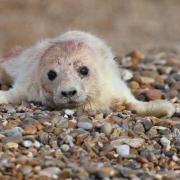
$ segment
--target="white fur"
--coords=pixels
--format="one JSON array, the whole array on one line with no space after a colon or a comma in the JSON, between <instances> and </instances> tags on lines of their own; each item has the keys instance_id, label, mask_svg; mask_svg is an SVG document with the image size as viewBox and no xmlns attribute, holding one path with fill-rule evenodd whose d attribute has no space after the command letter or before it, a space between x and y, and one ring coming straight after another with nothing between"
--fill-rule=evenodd
<instances>
[{"instance_id":1,"label":"white fur","mask_svg":"<svg viewBox=\"0 0 180 180\"><path fill-rule=\"evenodd\" d=\"M98 59L96 63L99 68L101 72L99 74L103 80L99 85L101 89L101 93L94 97L91 101L91 108L98 110L106 110L110 108L114 102L120 102L128 104L130 109L137 111L137 113L145 115L145 114L150 115L160 116L164 115L171 116L174 112L174 106L170 102L163 100L154 101L150 102L141 102L135 99L130 90L125 83L121 80L120 71L117 64L114 60L114 55L109 47L105 43L104 41L89 33L78 31L71 31L52 39L47 39L43 41L39 42L34 46L27 49L23 51L18 55L8 60L3 62L0 66L13 78L14 82L13 88L8 91L0 91L0 103L18 103L24 100L40 101L42 102L47 101L45 96L40 88L37 80L38 78L38 72L39 62L41 57L48 48L55 43L60 42L71 40L76 40L81 41L85 43L92 49L96 52Z\"/></svg>"}]
</instances>

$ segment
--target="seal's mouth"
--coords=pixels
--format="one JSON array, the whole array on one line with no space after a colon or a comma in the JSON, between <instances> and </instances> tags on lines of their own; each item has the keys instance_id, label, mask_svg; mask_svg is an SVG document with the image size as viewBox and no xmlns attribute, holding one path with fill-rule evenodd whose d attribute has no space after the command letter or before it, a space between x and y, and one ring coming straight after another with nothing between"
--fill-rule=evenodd
<instances>
[{"instance_id":1,"label":"seal's mouth","mask_svg":"<svg viewBox=\"0 0 180 180\"><path fill-rule=\"evenodd\" d=\"M55 105L58 106L60 108L76 108L81 106L85 103L84 102L80 102L72 101L72 100L65 103L59 103Z\"/></svg>"}]
</instances>

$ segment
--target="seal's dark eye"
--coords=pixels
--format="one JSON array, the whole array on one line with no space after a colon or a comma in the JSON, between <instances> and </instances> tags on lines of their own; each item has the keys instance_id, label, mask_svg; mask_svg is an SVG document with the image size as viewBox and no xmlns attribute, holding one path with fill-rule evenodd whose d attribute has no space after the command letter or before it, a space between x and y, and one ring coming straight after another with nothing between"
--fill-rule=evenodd
<instances>
[{"instance_id":1,"label":"seal's dark eye","mask_svg":"<svg viewBox=\"0 0 180 180\"><path fill-rule=\"evenodd\" d=\"M85 66L81 66L83 67L80 67L79 71L81 75L86 76L88 75L89 71L89 69Z\"/></svg>"},{"instance_id":2,"label":"seal's dark eye","mask_svg":"<svg viewBox=\"0 0 180 180\"><path fill-rule=\"evenodd\" d=\"M48 75L49 80L53 81L57 76L57 74L54 70L50 70L47 75Z\"/></svg>"}]
</instances>

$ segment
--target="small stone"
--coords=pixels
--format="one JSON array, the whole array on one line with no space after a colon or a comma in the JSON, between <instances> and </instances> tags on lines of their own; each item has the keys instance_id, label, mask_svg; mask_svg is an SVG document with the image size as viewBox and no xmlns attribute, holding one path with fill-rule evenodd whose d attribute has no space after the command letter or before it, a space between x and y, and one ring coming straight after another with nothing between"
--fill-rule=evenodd
<instances>
[{"instance_id":1,"label":"small stone","mask_svg":"<svg viewBox=\"0 0 180 180\"><path fill-rule=\"evenodd\" d=\"M143 146L145 142L145 140L141 138L136 137L138 138L136 138L128 139L123 142L134 148L138 148Z\"/></svg>"},{"instance_id":2,"label":"small stone","mask_svg":"<svg viewBox=\"0 0 180 180\"><path fill-rule=\"evenodd\" d=\"M70 147L68 146L70 145L65 144L61 145L61 150L65 152L69 151Z\"/></svg>"},{"instance_id":3,"label":"small stone","mask_svg":"<svg viewBox=\"0 0 180 180\"><path fill-rule=\"evenodd\" d=\"M32 167L28 166L23 166L21 169L22 174L25 175L29 175L27 174L31 173L32 169Z\"/></svg>"},{"instance_id":4,"label":"small stone","mask_svg":"<svg viewBox=\"0 0 180 180\"><path fill-rule=\"evenodd\" d=\"M33 143L34 147L39 148L40 148L41 145L39 141L36 141Z\"/></svg>"},{"instance_id":5,"label":"small stone","mask_svg":"<svg viewBox=\"0 0 180 180\"><path fill-rule=\"evenodd\" d=\"M23 146L28 148L33 146L33 142L29 140L24 140L22 143Z\"/></svg>"},{"instance_id":6,"label":"small stone","mask_svg":"<svg viewBox=\"0 0 180 180\"><path fill-rule=\"evenodd\" d=\"M130 149L129 145L124 145L126 144L117 146L116 150L119 155L123 157L125 157L129 155L130 153Z\"/></svg>"},{"instance_id":7,"label":"small stone","mask_svg":"<svg viewBox=\"0 0 180 180\"><path fill-rule=\"evenodd\" d=\"M49 134L45 132L41 132L38 137L38 140L43 144L48 144L49 140Z\"/></svg>"},{"instance_id":8,"label":"small stone","mask_svg":"<svg viewBox=\"0 0 180 180\"><path fill-rule=\"evenodd\" d=\"M68 128L72 128L72 129L76 128L77 122L75 119L71 119L73 120L69 120L68 123Z\"/></svg>"},{"instance_id":9,"label":"small stone","mask_svg":"<svg viewBox=\"0 0 180 180\"><path fill-rule=\"evenodd\" d=\"M85 120L78 121L77 125L79 129L80 128L87 130L91 130L93 128L92 121L87 119Z\"/></svg>"},{"instance_id":10,"label":"small stone","mask_svg":"<svg viewBox=\"0 0 180 180\"><path fill-rule=\"evenodd\" d=\"M37 133L37 129L36 126L29 124L27 125L25 125L23 129L24 129L24 134L27 135L33 135Z\"/></svg>"},{"instance_id":11,"label":"small stone","mask_svg":"<svg viewBox=\"0 0 180 180\"><path fill-rule=\"evenodd\" d=\"M116 127L118 128L114 128L114 129L110 136L110 139L114 139L120 136L121 132L122 132L122 128L120 127Z\"/></svg>"},{"instance_id":12,"label":"small stone","mask_svg":"<svg viewBox=\"0 0 180 180\"><path fill-rule=\"evenodd\" d=\"M177 81L180 81L180 73L174 75L174 79Z\"/></svg>"},{"instance_id":13,"label":"small stone","mask_svg":"<svg viewBox=\"0 0 180 180\"><path fill-rule=\"evenodd\" d=\"M124 144L128 144L130 146L134 148L137 148L143 146L145 142L145 140L139 137L133 138L125 138L127 137L123 138L124 137L111 141L111 145L116 148L118 146L124 143Z\"/></svg>"},{"instance_id":14,"label":"small stone","mask_svg":"<svg viewBox=\"0 0 180 180\"><path fill-rule=\"evenodd\" d=\"M101 128L101 132L107 135L109 135L112 131L112 127L111 123L104 123L102 127Z\"/></svg>"},{"instance_id":15,"label":"small stone","mask_svg":"<svg viewBox=\"0 0 180 180\"><path fill-rule=\"evenodd\" d=\"M140 62L140 60L141 62L143 58L144 60L144 56L145 57L143 53L138 50L135 50L131 52L126 56L130 56L132 59L133 65L138 65Z\"/></svg>"},{"instance_id":16,"label":"small stone","mask_svg":"<svg viewBox=\"0 0 180 180\"><path fill-rule=\"evenodd\" d=\"M49 167L44 169L43 169L39 172L39 176L45 176L49 178L56 178L57 179L59 174L60 174L61 171L60 170L58 167Z\"/></svg>"},{"instance_id":17,"label":"small stone","mask_svg":"<svg viewBox=\"0 0 180 180\"><path fill-rule=\"evenodd\" d=\"M162 95L161 91L159 90L153 89L149 89L151 90L145 91L145 96L146 96L148 100L154 100L161 99Z\"/></svg>"},{"instance_id":18,"label":"small stone","mask_svg":"<svg viewBox=\"0 0 180 180\"><path fill-rule=\"evenodd\" d=\"M14 136L22 136L23 129L19 127L13 127L15 128L5 130L5 133L4 131L5 136L11 137Z\"/></svg>"},{"instance_id":19,"label":"small stone","mask_svg":"<svg viewBox=\"0 0 180 180\"><path fill-rule=\"evenodd\" d=\"M143 124L146 132L147 130L148 132L149 128L150 130L153 125L150 119L145 119L143 120Z\"/></svg>"},{"instance_id":20,"label":"small stone","mask_svg":"<svg viewBox=\"0 0 180 180\"><path fill-rule=\"evenodd\" d=\"M136 123L133 129L134 129L134 130L137 134L141 134L145 132L144 127L142 124L143 123Z\"/></svg>"},{"instance_id":21,"label":"small stone","mask_svg":"<svg viewBox=\"0 0 180 180\"><path fill-rule=\"evenodd\" d=\"M158 130L159 134L163 135L167 135L171 133L171 130L168 128L163 128L165 129L160 129Z\"/></svg>"},{"instance_id":22,"label":"small stone","mask_svg":"<svg viewBox=\"0 0 180 180\"><path fill-rule=\"evenodd\" d=\"M167 149L165 150L169 150L170 148L170 143L172 142L165 137L163 137L160 139L160 143Z\"/></svg>"},{"instance_id":23,"label":"small stone","mask_svg":"<svg viewBox=\"0 0 180 180\"><path fill-rule=\"evenodd\" d=\"M172 157L173 160L177 162L178 160L179 162L179 159L177 155L175 153Z\"/></svg>"},{"instance_id":24,"label":"small stone","mask_svg":"<svg viewBox=\"0 0 180 180\"><path fill-rule=\"evenodd\" d=\"M13 142L8 142L7 144L6 142L6 147L9 149L17 149L18 148L18 144Z\"/></svg>"},{"instance_id":25,"label":"small stone","mask_svg":"<svg viewBox=\"0 0 180 180\"><path fill-rule=\"evenodd\" d=\"M75 112L75 110L71 109L65 109L64 113L65 111L65 114L70 115L72 116Z\"/></svg>"},{"instance_id":26,"label":"small stone","mask_svg":"<svg viewBox=\"0 0 180 180\"><path fill-rule=\"evenodd\" d=\"M135 81L131 81L129 85L131 89L139 89L140 87L139 83Z\"/></svg>"},{"instance_id":27,"label":"small stone","mask_svg":"<svg viewBox=\"0 0 180 180\"><path fill-rule=\"evenodd\" d=\"M158 70L160 73L161 74L168 74L172 71L172 67L168 66L160 66Z\"/></svg>"},{"instance_id":28,"label":"small stone","mask_svg":"<svg viewBox=\"0 0 180 180\"><path fill-rule=\"evenodd\" d=\"M23 136L18 135L18 136L4 137L2 140L3 143L13 142L16 143L21 143L23 140Z\"/></svg>"},{"instance_id":29,"label":"small stone","mask_svg":"<svg viewBox=\"0 0 180 180\"><path fill-rule=\"evenodd\" d=\"M16 109L15 111L14 107L10 106L6 106L7 113L12 114L16 113Z\"/></svg>"},{"instance_id":30,"label":"small stone","mask_svg":"<svg viewBox=\"0 0 180 180\"><path fill-rule=\"evenodd\" d=\"M157 129L154 127L152 127L146 134L151 138L153 138L157 136L158 134Z\"/></svg>"},{"instance_id":31,"label":"small stone","mask_svg":"<svg viewBox=\"0 0 180 180\"><path fill-rule=\"evenodd\" d=\"M121 76L122 80L126 81L130 80L133 76L132 72L126 69L121 69Z\"/></svg>"}]
</instances>

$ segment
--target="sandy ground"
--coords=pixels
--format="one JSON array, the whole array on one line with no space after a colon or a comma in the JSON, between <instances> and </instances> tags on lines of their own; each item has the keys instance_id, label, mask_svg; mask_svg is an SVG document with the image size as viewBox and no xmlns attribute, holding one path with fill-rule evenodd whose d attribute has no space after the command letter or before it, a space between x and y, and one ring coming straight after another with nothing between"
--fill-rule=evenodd
<instances>
[{"instance_id":1,"label":"sandy ground","mask_svg":"<svg viewBox=\"0 0 180 180\"><path fill-rule=\"evenodd\" d=\"M17 45L24 46L28 46L34 43L38 40L47 37L52 37L58 34L71 29L85 30L94 33L108 41L109 43L117 54L123 54L128 52L133 49L145 50L157 47L174 47L180 44L180 27L179 23L180 15L180 0L153 0L149 1L145 0L70 0L53 1L49 0L28 0L24 1L20 0L0 0L0 54L4 53L7 49Z\"/></svg>"}]
</instances>

